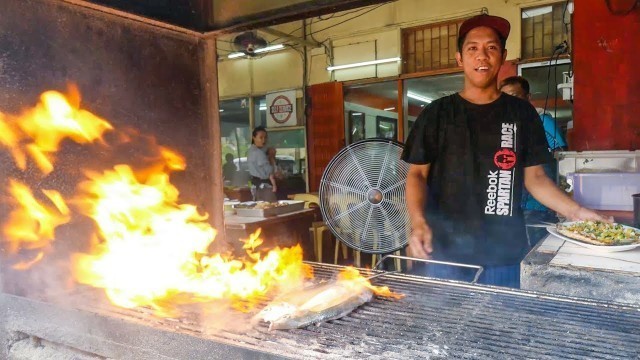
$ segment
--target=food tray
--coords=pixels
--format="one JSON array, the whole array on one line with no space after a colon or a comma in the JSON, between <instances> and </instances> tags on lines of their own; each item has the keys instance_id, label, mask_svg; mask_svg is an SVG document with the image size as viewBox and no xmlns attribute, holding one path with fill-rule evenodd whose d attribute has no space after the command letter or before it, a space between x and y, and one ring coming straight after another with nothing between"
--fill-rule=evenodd
<instances>
[{"instance_id":1,"label":"food tray","mask_svg":"<svg viewBox=\"0 0 640 360\"><path fill-rule=\"evenodd\" d=\"M282 205L270 208L262 209L247 208L237 207L235 208L237 216L256 217L267 217L280 215L289 213L301 210L304 208L304 201L298 201L282 200L277 202ZM241 205L249 205L256 202L246 202Z\"/></svg>"}]
</instances>

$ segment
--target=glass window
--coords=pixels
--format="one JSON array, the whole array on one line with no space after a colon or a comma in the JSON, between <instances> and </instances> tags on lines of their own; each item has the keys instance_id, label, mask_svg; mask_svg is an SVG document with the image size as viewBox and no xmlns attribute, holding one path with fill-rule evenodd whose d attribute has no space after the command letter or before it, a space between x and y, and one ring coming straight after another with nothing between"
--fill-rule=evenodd
<instances>
[{"instance_id":1,"label":"glass window","mask_svg":"<svg viewBox=\"0 0 640 360\"><path fill-rule=\"evenodd\" d=\"M549 5L523 9L521 13L522 19L521 27L522 41L522 58L527 59L534 58L549 57L553 55L557 46L566 40L570 44L571 34L571 14L573 11L573 2L562 1L558 3Z\"/></svg>"},{"instance_id":2,"label":"glass window","mask_svg":"<svg viewBox=\"0 0 640 360\"><path fill-rule=\"evenodd\" d=\"M246 156L247 150L251 142L251 136L249 106L249 99L244 98L219 101L220 110L222 155L222 160L225 165L227 154L231 154L234 163L236 167L237 172L225 177L225 185L246 185L248 181L248 173L246 165Z\"/></svg>"},{"instance_id":3,"label":"glass window","mask_svg":"<svg viewBox=\"0 0 640 360\"><path fill-rule=\"evenodd\" d=\"M381 123L385 126L393 119L397 122L398 114L397 108L398 104L398 86L397 81L388 81L378 83L348 86L344 90L344 103L346 131L346 138L350 143L367 138L374 138L379 136L379 125L378 118L387 119ZM395 140L397 136L397 123L393 133L385 132L384 135L392 135Z\"/></svg>"},{"instance_id":4,"label":"glass window","mask_svg":"<svg viewBox=\"0 0 640 360\"><path fill-rule=\"evenodd\" d=\"M405 80L405 85L407 101L407 109L405 112L406 129L405 134L405 140L408 135L411 128L415 120L425 106L434 100L461 91L464 84L464 75L461 73L455 73L453 74L439 75Z\"/></svg>"},{"instance_id":5,"label":"glass window","mask_svg":"<svg viewBox=\"0 0 640 360\"><path fill-rule=\"evenodd\" d=\"M457 50L457 40L458 30L464 19L454 21L402 29L403 69L404 74L447 68L453 68L458 66L455 57Z\"/></svg>"},{"instance_id":6,"label":"glass window","mask_svg":"<svg viewBox=\"0 0 640 360\"><path fill-rule=\"evenodd\" d=\"M353 143L362 140L366 138L365 123L365 114L361 112L350 111L348 112L349 116L348 130L349 132L349 143Z\"/></svg>"},{"instance_id":7,"label":"glass window","mask_svg":"<svg viewBox=\"0 0 640 360\"><path fill-rule=\"evenodd\" d=\"M253 98L253 102L255 122L255 126L261 126L266 127L267 125L266 121L267 117L267 113L266 96L259 96Z\"/></svg>"},{"instance_id":8,"label":"glass window","mask_svg":"<svg viewBox=\"0 0 640 360\"><path fill-rule=\"evenodd\" d=\"M519 75L523 76L530 83L531 103L537 108L538 112L545 112L553 117L564 138L566 139L566 131L572 118L572 103L569 99L564 100L561 92L558 91L558 85L570 81L571 65L569 59L563 59L552 62L549 61L524 64L519 65L518 69Z\"/></svg>"},{"instance_id":9,"label":"glass window","mask_svg":"<svg viewBox=\"0 0 640 360\"><path fill-rule=\"evenodd\" d=\"M276 149L276 157L278 184L278 199L286 199L287 195L306 192L306 160L305 131L301 128L281 130L268 129L268 139L267 146Z\"/></svg>"}]
</instances>

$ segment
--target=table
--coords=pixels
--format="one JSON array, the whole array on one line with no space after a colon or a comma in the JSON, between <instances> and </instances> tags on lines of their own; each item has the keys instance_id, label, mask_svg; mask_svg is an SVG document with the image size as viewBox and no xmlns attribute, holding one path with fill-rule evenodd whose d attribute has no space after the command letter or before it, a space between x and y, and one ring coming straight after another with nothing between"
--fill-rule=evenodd
<instances>
[{"instance_id":1,"label":"table","mask_svg":"<svg viewBox=\"0 0 640 360\"><path fill-rule=\"evenodd\" d=\"M521 264L521 288L524 289L584 298L594 299L640 306L640 248L622 252L608 253L590 249L565 241L553 235L548 235L524 259Z\"/></svg>"},{"instance_id":2,"label":"table","mask_svg":"<svg viewBox=\"0 0 640 360\"><path fill-rule=\"evenodd\" d=\"M244 253L240 239L245 239L259 228L262 228L263 249L275 246L288 247L300 244L303 248L305 260L314 260L312 242L309 236L309 228L311 228L313 222L318 220L321 217L317 208L315 209L306 209L281 215L270 217L251 217L232 215L225 217L225 236L226 240L236 254L240 254Z\"/></svg>"}]
</instances>

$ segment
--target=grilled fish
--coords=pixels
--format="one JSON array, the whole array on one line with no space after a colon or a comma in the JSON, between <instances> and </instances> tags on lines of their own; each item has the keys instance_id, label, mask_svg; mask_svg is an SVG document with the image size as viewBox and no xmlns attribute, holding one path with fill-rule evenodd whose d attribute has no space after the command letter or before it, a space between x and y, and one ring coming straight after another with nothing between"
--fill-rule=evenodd
<instances>
[{"instance_id":1,"label":"grilled fish","mask_svg":"<svg viewBox=\"0 0 640 360\"><path fill-rule=\"evenodd\" d=\"M372 300L373 292L365 283L349 280L337 280L331 282L318 284L304 289L302 291L286 294L275 299L254 317L254 323L261 321L270 322L269 330L278 329L291 329L303 327L312 324L319 324L326 321L340 318L348 314L361 305Z\"/></svg>"}]
</instances>

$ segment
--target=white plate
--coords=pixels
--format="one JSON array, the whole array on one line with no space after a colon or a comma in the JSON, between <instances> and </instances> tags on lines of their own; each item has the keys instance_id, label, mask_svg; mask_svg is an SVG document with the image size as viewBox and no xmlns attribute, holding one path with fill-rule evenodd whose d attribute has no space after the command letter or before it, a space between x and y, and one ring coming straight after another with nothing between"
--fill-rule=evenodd
<instances>
[{"instance_id":1,"label":"white plate","mask_svg":"<svg viewBox=\"0 0 640 360\"><path fill-rule=\"evenodd\" d=\"M632 250L636 248L640 247L640 243L634 244L613 246L601 245L596 245L583 242L571 238L561 234L557 231L554 226L547 227L547 231L551 234L557 237L575 244L584 247L604 252L618 252ZM571 222L567 222L560 225L568 225L572 224ZM625 228L631 228L627 226L623 225ZM635 228L631 229L639 230Z\"/></svg>"}]
</instances>

